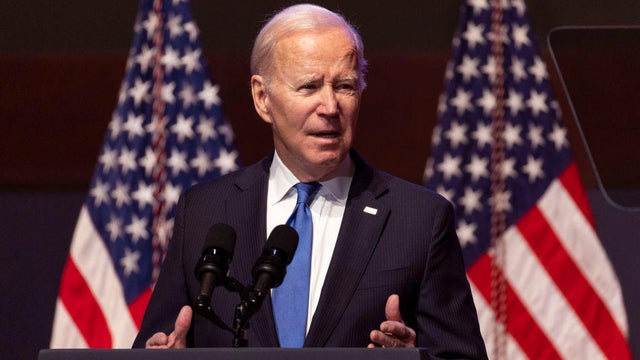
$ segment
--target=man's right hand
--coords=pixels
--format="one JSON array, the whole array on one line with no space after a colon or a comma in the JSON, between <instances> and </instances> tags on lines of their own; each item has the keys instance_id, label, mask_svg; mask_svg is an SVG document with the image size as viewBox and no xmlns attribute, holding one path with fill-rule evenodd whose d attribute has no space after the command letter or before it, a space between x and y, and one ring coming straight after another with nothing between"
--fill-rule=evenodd
<instances>
[{"instance_id":1,"label":"man's right hand","mask_svg":"<svg viewBox=\"0 0 640 360\"><path fill-rule=\"evenodd\" d=\"M186 337L191 324L193 314L192 309L188 306L183 306L176 319L173 332L167 336L165 333L159 332L154 334L146 341L145 348L154 348L158 349L175 348L186 348Z\"/></svg>"}]
</instances>

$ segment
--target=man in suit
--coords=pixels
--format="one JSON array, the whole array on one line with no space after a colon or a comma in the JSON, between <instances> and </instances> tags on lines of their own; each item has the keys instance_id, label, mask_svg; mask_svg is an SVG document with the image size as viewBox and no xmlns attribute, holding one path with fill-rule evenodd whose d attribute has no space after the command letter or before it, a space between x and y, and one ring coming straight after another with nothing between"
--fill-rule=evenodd
<instances>
[{"instance_id":1,"label":"man in suit","mask_svg":"<svg viewBox=\"0 0 640 360\"><path fill-rule=\"evenodd\" d=\"M252 281L251 270L263 247L267 236L276 225L285 223L296 205L296 183L320 183L308 202L313 224L307 314L302 345L306 347L424 347L432 356L446 358L487 358L455 231L452 205L442 197L424 188L371 168L352 147L366 70L362 41L358 33L342 16L315 5L296 5L279 12L261 30L255 42L251 60L251 87L255 108L260 117L272 127L275 151L260 162L211 182L194 186L181 196L175 221L175 230L163 267L134 346L157 348L231 346L233 335L192 312L191 308L200 286L193 272L200 256L207 231L212 224L225 223L237 230L237 241L229 275L246 284ZM274 347L281 345L284 328L279 322L277 305L268 295L259 311L250 319L248 346ZM237 294L218 287L213 293L212 306L222 320L230 324L240 299ZM287 298L278 301L286 306Z\"/></svg>"}]
</instances>

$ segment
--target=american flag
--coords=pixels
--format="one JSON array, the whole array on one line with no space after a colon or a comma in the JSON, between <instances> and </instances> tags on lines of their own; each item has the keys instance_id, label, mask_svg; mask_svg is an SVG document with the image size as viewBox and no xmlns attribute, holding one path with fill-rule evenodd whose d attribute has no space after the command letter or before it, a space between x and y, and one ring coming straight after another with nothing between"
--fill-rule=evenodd
<instances>
[{"instance_id":1,"label":"american flag","mask_svg":"<svg viewBox=\"0 0 640 360\"><path fill-rule=\"evenodd\" d=\"M545 64L537 52L537 44L527 18L524 0L467 0L462 4L458 28L453 39L453 53L445 75L445 89L439 101L438 122L433 134L431 156L425 169L425 185L448 198L455 205L457 229L484 339L491 359L630 359L631 355L627 339L627 321L620 284L596 233L590 209L576 165L572 159L559 105L554 98Z\"/></svg>"},{"instance_id":2,"label":"american flag","mask_svg":"<svg viewBox=\"0 0 640 360\"><path fill-rule=\"evenodd\" d=\"M73 237L58 296L50 346L54 348L113 348L130 347L135 337L161 264L172 229L175 206L181 192L194 183L219 176L239 168L239 158L233 143L233 133L222 111L218 85L209 78L206 62L198 39L199 31L191 14L189 3L184 0L141 0L134 29L134 42L129 54L125 76L93 177L88 195L81 210Z\"/></svg>"}]
</instances>

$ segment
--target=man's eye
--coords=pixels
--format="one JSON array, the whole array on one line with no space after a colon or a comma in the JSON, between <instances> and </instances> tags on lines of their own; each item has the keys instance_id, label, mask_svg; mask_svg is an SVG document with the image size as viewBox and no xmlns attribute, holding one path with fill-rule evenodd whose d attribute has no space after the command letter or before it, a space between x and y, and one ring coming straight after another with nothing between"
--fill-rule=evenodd
<instances>
[{"instance_id":1,"label":"man's eye","mask_svg":"<svg viewBox=\"0 0 640 360\"><path fill-rule=\"evenodd\" d=\"M309 83L311 84L305 84L300 87L301 90L312 90L316 89L316 86L317 85Z\"/></svg>"}]
</instances>

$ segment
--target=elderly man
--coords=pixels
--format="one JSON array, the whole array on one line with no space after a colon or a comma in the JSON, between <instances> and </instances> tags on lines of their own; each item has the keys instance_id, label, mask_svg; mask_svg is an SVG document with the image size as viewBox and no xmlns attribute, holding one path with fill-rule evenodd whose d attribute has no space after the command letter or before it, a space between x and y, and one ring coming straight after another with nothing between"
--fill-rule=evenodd
<instances>
[{"instance_id":1,"label":"elderly man","mask_svg":"<svg viewBox=\"0 0 640 360\"><path fill-rule=\"evenodd\" d=\"M303 203L312 224L307 245L299 245L284 282L269 295L251 321L248 345L268 347L381 347L420 346L434 356L446 358L487 358L455 231L452 207L445 199L424 188L376 170L367 165L352 148L362 93L365 87L363 45L358 33L343 17L318 6L304 4L286 8L271 19L258 34L251 57L251 89L257 114L272 127L275 151L261 162L212 182L196 185L182 196L175 222L175 233L135 345L160 348L230 346L233 335L218 328L200 316L193 316L191 307L199 289L199 283L193 274L208 228L218 222L229 224L237 231L237 243L229 274L244 283L252 282L251 269L272 229L287 222L299 196L310 197ZM219 288L213 293L212 305L223 321L231 322L238 295ZM304 258L301 248L306 246L311 254L309 264L296 264ZM302 277L292 274L299 265L306 271ZM295 326L288 317L293 315L303 318ZM296 299L302 297L303 305L295 305ZM300 188L312 189L303 195Z\"/></svg>"}]
</instances>

